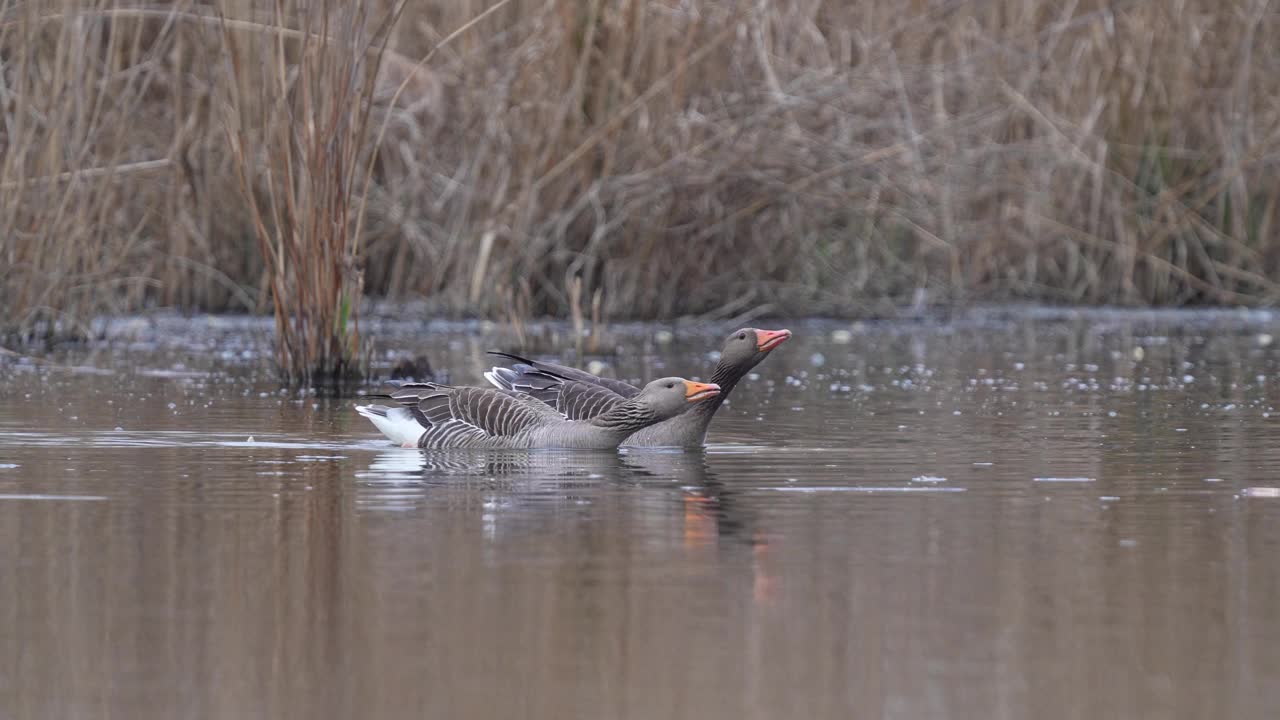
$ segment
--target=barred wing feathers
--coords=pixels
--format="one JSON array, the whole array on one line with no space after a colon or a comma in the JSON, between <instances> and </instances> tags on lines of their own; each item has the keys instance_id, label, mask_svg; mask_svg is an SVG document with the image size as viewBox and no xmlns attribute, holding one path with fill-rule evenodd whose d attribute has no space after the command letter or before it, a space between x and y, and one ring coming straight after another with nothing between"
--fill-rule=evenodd
<instances>
[{"instance_id":1,"label":"barred wing feathers","mask_svg":"<svg viewBox=\"0 0 1280 720\"><path fill-rule=\"evenodd\" d=\"M513 369L520 371L522 366L557 376L566 380L581 382L600 386L610 390L625 399L633 397L640 393L640 388L620 380L600 377L586 371L554 363L530 360L517 355L496 351L489 351L489 354L506 358L515 362Z\"/></svg>"}]
</instances>

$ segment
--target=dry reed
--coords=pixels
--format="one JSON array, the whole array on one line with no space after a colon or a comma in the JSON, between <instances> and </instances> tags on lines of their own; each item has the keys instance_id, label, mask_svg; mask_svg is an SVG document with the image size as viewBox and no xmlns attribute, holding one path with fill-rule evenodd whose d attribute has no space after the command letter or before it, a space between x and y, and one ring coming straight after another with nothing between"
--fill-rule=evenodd
<instances>
[{"instance_id":1,"label":"dry reed","mask_svg":"<svg viewBox=\"0 0 1280 720\"><path fill-rule=\"evenodd\" d=\"M220 18L228 84L225 125L245 202L259 245L275 317L277 364L288 378L302 382L329 384L362 378L366 364L359 333L359 305L362 298L362 275L359 266L360 225L369 186L360 182L372 162L373 138L369 129L373 94L388 35L398 17L400 5L374 18L369 4L329 1L295 4L277 0L266 32L249 32L242 38L225 14ZM276 28L300 29L301 37L284 37Z\"/></svg>"},{"instance_id":2,"label":"dry reed","mask_svg":"<svg viewBox=\"0 0 1280 720\"><path fill-rule=\"evenodd\" d=\"M1280 152L1279 71L1280 16L1262 0L901 2L866 0L734 0L673 3L651 0L431 0L411 4L391 32L378 73L352 97L372 99L370 127L385 128L380 147L365 133L341 150L348 198L363 193L360 159L374 153L364 226L335 254L363 269L365 294L428 298L438 313L510 318L512 313L573 315L590 296L604 318L727 315L759 305L781 313L881 314L907 303L1023 299L1075 303L1264 305L1280 299L1276 167ZM67 2L54 10L16 2L0 7L3 94L0 294L10 329L82 326L92 315L154 304L215 310L267 304L309 290L277 282L257 237L287 238L311 216L267 210L271 192L296 192L305 178L280 176L278 152L314 153L289 113L319 111L328 98L280 98L280 58L291 88L311 70L296 38L279 53L278 32L220 31L204 5L179 0L170 12L139 13L120 1ZM278 16L263 2L224 6L229 19L305 31L299 10L323 6L317 0ZM237 161L223 124L229 105L259 149ZM389 0L360 0L352 11L377 19L394 10ZM261 219L242 193L237 169L249 164ZM256 41L263 63L239 67L227 61ZM423 64L440 40L490 10ZM305 233L298 242L330 242Z\"/></svg>"}]
</instances>

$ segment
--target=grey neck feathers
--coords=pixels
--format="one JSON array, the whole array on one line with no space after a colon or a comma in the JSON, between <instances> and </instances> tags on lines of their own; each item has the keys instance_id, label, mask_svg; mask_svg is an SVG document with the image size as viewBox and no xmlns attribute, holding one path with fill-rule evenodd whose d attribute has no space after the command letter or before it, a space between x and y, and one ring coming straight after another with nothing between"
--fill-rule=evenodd
<instances>
[{"instance_id":1,"label":"grey neck feathers","mask_svg":"<svg viewBox=\"0 0 1280 720\"><path fill-rule=\"evenodd\" d=\"M618 405L610 411L590 420L591 424L604 429L624 433L631 433L656 423L656 416L652 409L638 402L634 398Z\"/></svg>"},{"instance_id":2,"label":"grey neck feathers","mask_svg":"<svg viewBox=\"0 0 1280 720\"><path fill-rule=\"evenodd\" d=\"M711 416L715 413L736 385L749 371L751 366L733 365L727 365L722 359L714 369L710 381L720 386L721 390L717 396L700 402L688 412L692 416L706 418L708 422Z\"/></svg>"}]
</instances>

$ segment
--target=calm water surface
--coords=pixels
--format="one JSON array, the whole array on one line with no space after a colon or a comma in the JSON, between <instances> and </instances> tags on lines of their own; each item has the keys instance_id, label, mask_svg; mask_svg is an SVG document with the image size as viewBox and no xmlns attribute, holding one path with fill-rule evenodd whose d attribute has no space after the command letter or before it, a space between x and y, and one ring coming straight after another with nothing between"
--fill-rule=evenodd
<instances>
[{"instance_id":1,"label":"calm water surface","mask_svg":"<svg viewBox=\"0 0 1280 720\"><path fill-rule=\"evenodd\" d=\"M118 324L112 349L59 355L56 367L0 362L0 718L192 718L1272 718L1280 715L1280 354L1280 320L1265 314L1060 314L1033 312L973 316L942 324L788 323L797 335L756 370L717 417L706 452L428 454L388 447L346 401L282 392L260 365L257 326L212 319ZM603 358L617 376L708 375L721 329L678 331L672 345L655 344L653 328L629 327L615 337L634 354ZM372 326L382 347L426 352L459 383L476 381L496 340L471 331Z\"/></svg>"}]
</instances>

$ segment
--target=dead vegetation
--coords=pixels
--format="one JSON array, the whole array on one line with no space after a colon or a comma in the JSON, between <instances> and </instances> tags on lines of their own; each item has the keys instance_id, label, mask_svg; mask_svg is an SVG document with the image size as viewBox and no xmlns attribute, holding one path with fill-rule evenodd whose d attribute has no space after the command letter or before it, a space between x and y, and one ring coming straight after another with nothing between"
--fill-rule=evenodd
<instances>
[{"instance_id":1,"label":"dead vegetation","mask_svg":"<svg viewBox=\"0 0 1280 720\"><path fill-rule=\"evenodd\" d=\"M0 289L8 331L27 336L85 331L89 317L154 305L214 310L283 307L282 316L328 335L360 295L428 298L436 312L511 320L512 314L663 318L769 305L777 313L881 314L905 303L1021 299L1071 303L1264 305L1279 298L1277 219L1280 98L1280 13L1261 0L1150 2L779 0L672 2L649 0L434 0L409 4L393 26L378 23L398 10L389 0L177 3L164 7L104 0L21 3L0 1L0 183ZM345 50L324 73L331 46L303 40L322 23ZM359 340L347 334L325 353L349 353Z\"/></svg>"}]
</instances>

